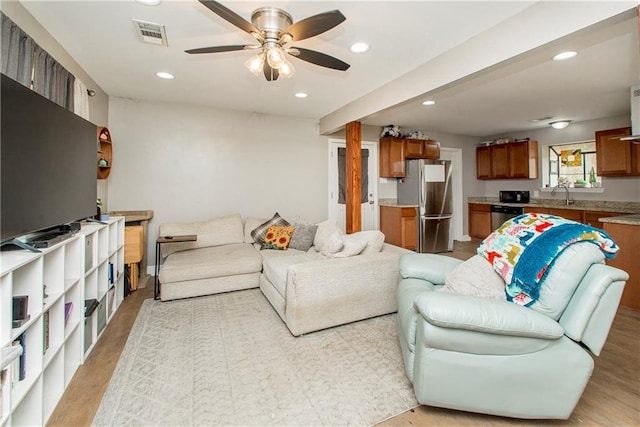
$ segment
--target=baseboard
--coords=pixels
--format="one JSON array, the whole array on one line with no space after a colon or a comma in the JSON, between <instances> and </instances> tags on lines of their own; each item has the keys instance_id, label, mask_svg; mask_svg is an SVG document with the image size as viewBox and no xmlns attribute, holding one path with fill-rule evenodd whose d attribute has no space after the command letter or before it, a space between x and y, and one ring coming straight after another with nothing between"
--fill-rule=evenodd
<instances>
[{"instance_id":1,"label":"baseboard","mask_svg":"<svg viewBox=\"0 0 640 427\"><path fill-rule=\"evenodd\" d=\"M456 240L463 242L468 242L472 240L470 236L468 235L463 235L458 239Z\"/></svg>"}]
</instances>

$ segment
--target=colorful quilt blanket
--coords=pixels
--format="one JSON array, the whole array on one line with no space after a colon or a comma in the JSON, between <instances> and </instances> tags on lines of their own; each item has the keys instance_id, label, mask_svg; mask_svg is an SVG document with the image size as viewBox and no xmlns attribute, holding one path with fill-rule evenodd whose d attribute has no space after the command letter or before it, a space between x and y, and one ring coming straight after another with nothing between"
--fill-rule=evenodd
<instances>
[{"instance_id":1,"label":"colorful quilt blanket","mask_svg":"<svg viewBox=\"0 0 640 427\"><path fill-rule=\"evenodd\" d=\"M539 288L558 255L567 247L574 243L585 241L598 245L606 258L613 258L619 249L611 237L603 230L552 215L531 213L518 216L507 221L498 229L488 236L479 246L477 252L491 263L493 267L505 280L507 300L526 306L533 304L539 298Z\"/></svg>"}]
</instances>

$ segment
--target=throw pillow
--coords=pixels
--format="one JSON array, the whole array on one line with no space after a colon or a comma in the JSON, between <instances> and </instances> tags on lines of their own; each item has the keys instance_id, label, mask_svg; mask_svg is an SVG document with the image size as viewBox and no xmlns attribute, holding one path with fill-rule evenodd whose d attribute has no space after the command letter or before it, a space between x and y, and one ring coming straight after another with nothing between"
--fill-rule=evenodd
<instances>
[{"instance_id":1,"label":"throw pillow","mask_svg":"<svg viewBox=\"0 0 640 427\"><path fill-rule=\"evenodd\" d=\"M382 250L384 243L385 239L385 235L381 231L377 230L367 230L365 231L361 231L353 234L354 236L358 236L358 238L367 242L367 244L362 252L364 254L378 253Z\"/></svg>"},{"instance_id":2,"label":"throw pillow","mask_svg":"<svg viewBox=\"0 0 640 427\"><path fill-rule=\"evenodd\" d=\"M333 254L332 257L337 258L344 258L359 255L365 248L368 244L368 240L360 238L361 237L356 234L346 235L342 236L343 246L340 252Z\"/></svg>"},{"instance_id":3,"label":"throw pillow","mask_svg":"<svg viewBox=\"0 0 640 427\"><path fill-rule=\"evenodd\" d=\"M294 229L293 227L279 226L271 226L267 231L264 238L265 242L261 247L261 249L266 249L285 250L288 248Z\"/></svg>"},{"instance_id":4,"label":"throw pillow","mask_svg":"<svg viewBox=\"0 0 640 427\"><path fill-rule=\"evenodd\" d=\"M344 234L334 221L325 221L318 224L318 227L315 235L313 244L318 252L335 253L339 251L342 246L342 242L340 238ZM334 234L337 236L332 236Z\"/></svg>"},{"instance_id":5,"label":"throw pillow","mask_svg":"<svg viewBox=\"0 0 640 427\"><path fill-rule=\"evenodd\" d=\"M298 223L294 225L294 230L293 235L289 244L289 248L304 251L308 251L313 245L314 239L318 226L311 224L302 224Z\"/></svg>"},{"instance_id":6,"label":"throw pillow","mask_svg":"<svg viewBox=\"0 0 640 427\"><path fill-rule=\"evenodd\" d=\"M268 220L257 227L251 232L251 236L255 242L261 245L265 244L265 236L270 226L287 226L291 225L276 212L271 219Z\"/></svg>"},{"instance_id":7,"label":"throw pillow","mask_svg":"<svg viewBox=\"0 0 640 427\"><path fill-rule=\"evenodd\" d=\"M444 286L438 290L463 295L468 295L506 300L505 291L505 283L501 276L495 271L490 263L484 258L478 255L475 255L459 265L446 275Z\"/></svg>"}]
</instances>

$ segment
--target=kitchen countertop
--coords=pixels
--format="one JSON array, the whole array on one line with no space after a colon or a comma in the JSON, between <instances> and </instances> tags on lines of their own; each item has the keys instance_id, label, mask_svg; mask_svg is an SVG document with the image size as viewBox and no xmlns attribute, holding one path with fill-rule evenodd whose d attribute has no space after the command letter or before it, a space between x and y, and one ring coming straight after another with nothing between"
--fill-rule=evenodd
<instances>
[{"instance_id":1,"label":"kitchen countertop","mask_svg":"<svg viewBox=\"0 0 640 427\"><path fill-rule=\"evenodd\" d=\"M635 225L640 226L640 214L633 214L631 215L627 215L611 217L600 218L599 221L606 223L612 223L630 225Z\"/></svg>"},{"instance_id":2,"label":"kitchen countertop","mask_svg":"<svg viewBox=\"0 0 640 427\"><path fill-rule=\"evenodd\" d=\"M397 203L397 199L393 199L389 198L390 199L379 199L378 204L379 202L379 206L391 207L406 208L417 208L418 206L417 204L411 205L400 205Z\"/></svg>"},{"instance_id":3,"label":"kitchen countertop","mask_svg":"<svg viewBox=\"0 0 640 427\"><path fill-rule=\"evenodd\" d=\"M552 199L531 199L530 203L523 204L521 203L501 203L498 197L492 197L480 196L478 197L467 197L467 203L488 204L492 204L505 206L528 207L533 207L556 208L585 211L616 212L623 213L636 214L640 213L640 203L636 202L606 201L576 200L572 205L566 206L564 198Z\"/></svg>"}]
</instances>

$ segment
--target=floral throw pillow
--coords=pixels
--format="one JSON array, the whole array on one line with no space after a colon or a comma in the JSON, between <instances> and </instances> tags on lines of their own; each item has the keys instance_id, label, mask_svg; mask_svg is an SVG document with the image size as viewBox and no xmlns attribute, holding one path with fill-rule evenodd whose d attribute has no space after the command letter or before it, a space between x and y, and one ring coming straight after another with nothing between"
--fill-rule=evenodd
<instances>
[{"instance_id":1,"label":"floral throw pillow","mask_svg":"<svg viewBox=\"0 0 640 427\"><path fill-rule=\"evenodd\" d=\"M266 233L265 238L265 243L261 245L261 249L265 249L286 250L288 247L291 240L291 237L294 231L294 227L280 226L270 226Z\"/></svg>"},{"instance_id":2,"label":"floral throw pillow","mask_svg":"<svg viewBox=\"0 0 640 427\"><path fill-rule=\"evenodd\" d=\"M271 226L289 226L290 224L276 212L271 219L263 223L257 227L250 233L255 242L261 245L265 244L265 237L268 230Z\"/></svg>"}]
</instances>

